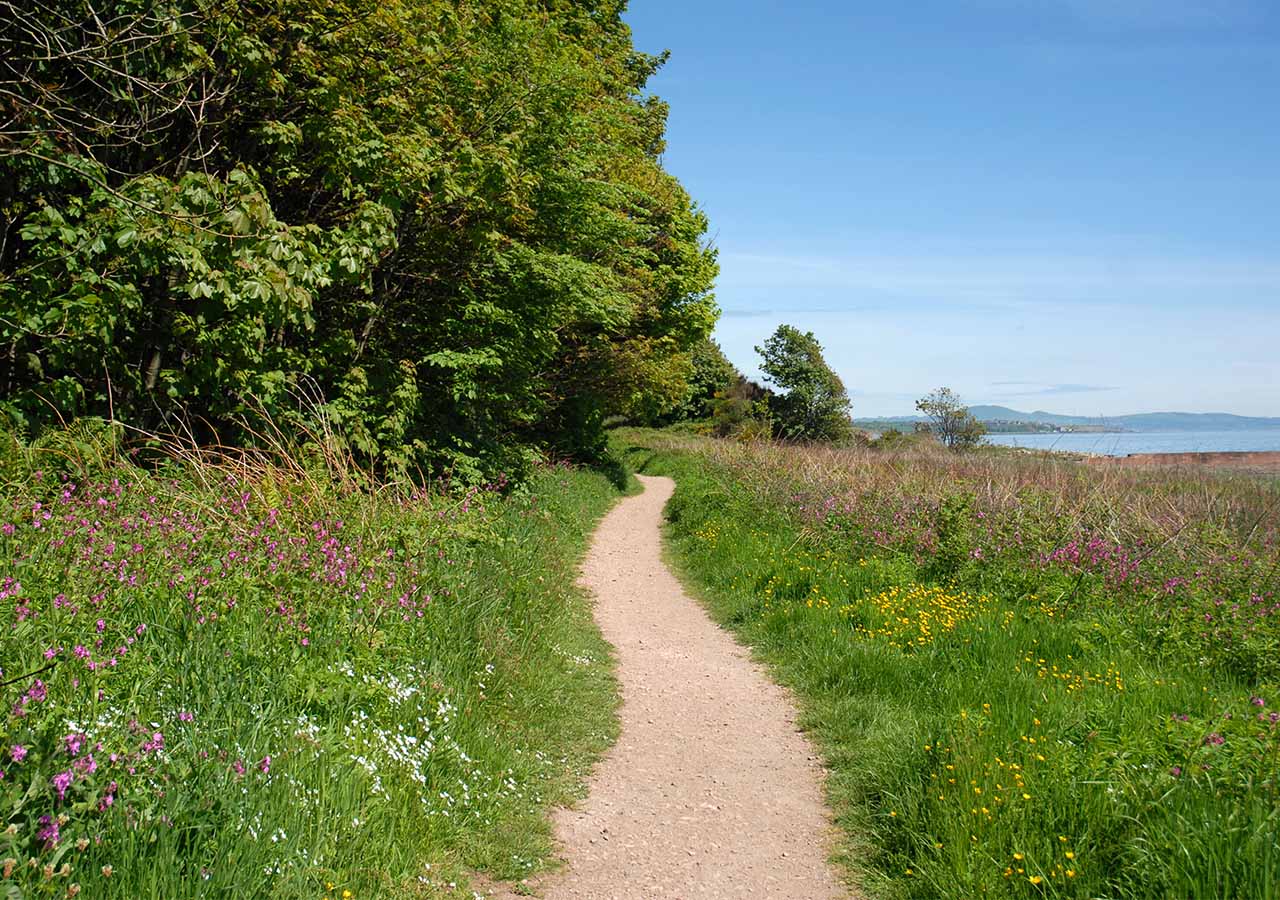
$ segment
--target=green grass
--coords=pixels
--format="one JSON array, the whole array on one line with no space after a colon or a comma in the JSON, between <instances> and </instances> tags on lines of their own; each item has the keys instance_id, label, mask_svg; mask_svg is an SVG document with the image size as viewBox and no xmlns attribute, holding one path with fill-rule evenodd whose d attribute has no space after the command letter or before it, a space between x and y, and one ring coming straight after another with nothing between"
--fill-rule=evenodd
<instances>
[{"instance_id":1,"label":"green grass","mask_svg":"<svg viewBox=\"0 0 1280 900\"><path fill-rule=\"evenodd\" d=\"M186 897L464 897L469 870L515 880L546 865L551 849L547 809L575 796L590 765L614 738L616 693L609 652L573 579L588 535L618 491L603 474L563 467L543 468L529 484L507 495L339 491L327 478L298 478L294 469L173 462L152 473L113 462L82 469L64 454L39 454L14 444L4 460L0 657L6 706L0 733L0 798L8 828L0 837L0 860L10 859L0 885L11 896Z\"/></svg>"},{"instance_id":2,"label":"green grass","mask_svg":"<svg viewBox=\"0 0 1280 900\"><path fill-rule=\"evenodd\" d=\"M1227 653L1213 655L1179 617L1138 601L1142 589L1009 554L959 560L942 571L947 527L959 528L970 516L944 500L914 506L930 478L943 484L938 496L972 496L973 485L950 459L865 458L860 476L845 478L835 456L814 470L823 490L803 481L804 451L755 450L649 432L623 434L632 462L645 473L674 475L678 489L667 511L670 553L718 620L737 632L799 696L803 726L813 734L830 770L828 795L846 838L841 857L871 894L878 897L1273 898L1280 896L1280 739L1268 715L1280 707L1266 652L1250 655L1276 636L1268 619ZM903 530L924 519L945 534L934 553L905 553L886 532L873 537L857 527L865 511L906 500ZM1078 528L1063 508L1042 519L1023 488L1016 527ZM1271 590L1263 571L1246 585L1224 554L1231 576L1205 581L1204 591ZM832 513L813 514L825 494L860 498ZM1175 562L1152 553L1142 564L1158 583ZM1026 480L1028 472L999 470L999 461L986 477ZM1275 546L1257 543L1263 559Z\"/></svg>"}]
</instances>

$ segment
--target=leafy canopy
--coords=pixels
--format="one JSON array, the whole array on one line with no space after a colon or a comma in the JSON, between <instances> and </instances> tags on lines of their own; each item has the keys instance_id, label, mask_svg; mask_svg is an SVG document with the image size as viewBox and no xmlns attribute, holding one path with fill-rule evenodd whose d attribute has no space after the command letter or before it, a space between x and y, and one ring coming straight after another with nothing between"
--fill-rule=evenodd
<instances>
[{"instance_id":1,"label":"leafy canopy","mask_svg":"<svg viewBox=\"0 0 1280 900\"><path fill-rule=\"evenodd\" d=\"M471 480L517 470L546 447L588 456L602 445L601 423L608 414L658 416L688 401L693 360L719 314L710 291L717 270L704 216L660 163L667 108L644 87L663 60L634 50L621 3L608 0L227 0L86 0L72 4L15 3L0 23L0 76L9 104L0 131L0 407L33 432L74 415L110 417L147 430L188 430L206 439L248 441L264 419L336 440L356 456L388 472L447 470Z\"/></svg>"},{"instance_id":2,"label":"leafy canopy","mask_svg":"<svg viewBox=\"0 0 1280 900\"><path fill-rule=\"evenodd\" d=\"M781 436L793 439L839 441L852 437L852 425L849 418L850 401L842 381L824 360L821 346L812 332L802 332L790 325L782 324L764 344L755 348L762 358L761 370L769 381L782 392L769 398L776 428Z\"/></svg>"}]
</instances>

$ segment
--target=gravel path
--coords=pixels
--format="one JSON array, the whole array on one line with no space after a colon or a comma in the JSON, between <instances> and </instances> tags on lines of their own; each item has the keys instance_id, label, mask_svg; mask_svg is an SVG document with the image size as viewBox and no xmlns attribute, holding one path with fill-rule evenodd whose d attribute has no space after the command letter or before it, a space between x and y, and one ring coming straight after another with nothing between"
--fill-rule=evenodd
<instances>
[{"instance_id":1,"label":"gravel path","mask_svg":"<svg viewBox=\"0 0 1280 900\"><path fill-rule=\"evenodd\" d=\"M623 500L601 523L584 566L582 582L596 594L595 616L605 636L616 649L622 696L620 740L591 776L588 798L576 809L558 811L555 826L567 867L532 888L548 900L625 900L647 898L781 898L815 900L847 896L827 862L831 833L820 790L821 769L805 739L795 728L794 711L785 693L768 679L743 649L690 599L661 559L660 527L662 511L675 486L668 478L642 477L645 493Z\"/></svg>"}]
</instances>

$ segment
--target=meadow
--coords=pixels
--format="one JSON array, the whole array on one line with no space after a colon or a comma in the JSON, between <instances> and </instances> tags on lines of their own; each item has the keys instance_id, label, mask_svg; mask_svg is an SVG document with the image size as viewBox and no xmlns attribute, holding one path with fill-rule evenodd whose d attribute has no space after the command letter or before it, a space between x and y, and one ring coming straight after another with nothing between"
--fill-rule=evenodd
<instances>
[{"instance_id":1,"label":"meadow","mask_svg":"<svg viewBox=\"0 0 1280 900\"><path fill-rule=\"evenodd\" d=\"M465 874L478 868L500 878L519 878L543 865L550 847L546 808L571 798L594 757L613 739L615 694L607 651L572 580L594 521L618 494L607 477L564 466L543 466L524 486L418 490L363 485L307 456L165 454L141 467L119 460L109 434L84 430L56 433L36 448L7 437L3 451L0 526L0 656L5 706L0 723L0 889L7 897L471 897Z\"/></svg>"},{"instance_id":2,"label":"meadow","mask_svg":"<svg viewBox=\"0 0 1280 900\"><path fill-rule=\"evenodd\" d=\"M625 431L617 439L638 470L676 477L677 491L668 509L670 553L716 619L737 632L796 694L803 719L829 766L828 795L844 837L838 854L872 897L1280 898L1280 631L1280 488L1275 480L1219 477L1196 471L1095 471L1071 461L992 450L960 455L920 447L899 452L733 443L678 432Z\"/></svg>"}]
</instances>

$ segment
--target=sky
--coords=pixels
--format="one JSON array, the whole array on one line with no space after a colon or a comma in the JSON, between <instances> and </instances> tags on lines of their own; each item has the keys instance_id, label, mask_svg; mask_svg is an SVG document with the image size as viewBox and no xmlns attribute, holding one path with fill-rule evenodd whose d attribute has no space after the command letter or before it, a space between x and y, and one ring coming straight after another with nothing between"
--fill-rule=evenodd
<instances>
[{"instance_id":1,"label":"sky","mask_svg":"<svg viewBox=\"0 0 1280 900\"><path fill-rule=\"evenodd\" d=\"M783 321L814 332L849 390L856 416L907 414L929 389L949 385L970 402L1090 416L1173 410L1280 416L1280 2L1269 0L918 0L906 3L863 0L631 0L627 18L639 50L672 54L648 88L671 104L665 164L708 214L721 268L716 293L723 314L714 336L740 370L758 376L756 346Z\"/></svg>"}]
</instances>

